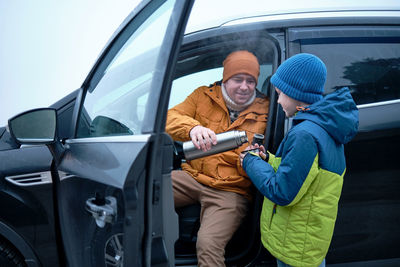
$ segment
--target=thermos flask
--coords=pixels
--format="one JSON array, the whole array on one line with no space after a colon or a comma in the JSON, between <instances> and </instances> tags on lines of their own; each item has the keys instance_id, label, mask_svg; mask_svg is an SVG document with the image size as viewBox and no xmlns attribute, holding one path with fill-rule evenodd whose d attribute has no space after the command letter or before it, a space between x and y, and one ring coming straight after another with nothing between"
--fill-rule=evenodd
<instances>
[{"instance_id":1,"label":"thermos flask","mask_svg":"<svg viewBox=\"0 0 400 267\"><path fill-rule=\"evenodd\" d=\"M191 160L223 152L236 148L249 141L245 131L239 131L235 130L227 132L216 134L217 141L217 145L212 145L210 150L204 151L195 147L192 141L188 141L183 143L183 150L186 160Z\"/></svg>"}]
</instances>

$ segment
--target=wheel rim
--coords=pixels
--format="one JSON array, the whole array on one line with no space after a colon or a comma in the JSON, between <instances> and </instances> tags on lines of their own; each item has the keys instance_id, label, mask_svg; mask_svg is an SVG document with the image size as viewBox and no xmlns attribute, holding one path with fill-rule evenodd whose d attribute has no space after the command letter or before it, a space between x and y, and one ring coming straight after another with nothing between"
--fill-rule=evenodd
<instances>
[{"instance_id":1,"label":"wheel rim","mask_svg":"<svg viewBox=\"0 0 400 267\"><path fill-rule=\"evenodd\" d=\"M105 266L108 267L122 267L123 265L123 235L124 234L120 233L112 236L107 240L105 247Z\"/></svg>"}]
</instances>

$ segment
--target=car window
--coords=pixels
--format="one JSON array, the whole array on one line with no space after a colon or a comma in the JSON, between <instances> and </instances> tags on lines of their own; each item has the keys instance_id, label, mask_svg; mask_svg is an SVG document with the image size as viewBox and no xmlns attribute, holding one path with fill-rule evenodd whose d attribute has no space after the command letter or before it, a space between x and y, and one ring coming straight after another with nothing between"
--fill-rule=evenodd
<instances>
[{"instance_id":1,"label":"car window","mask_svg":"<svg viewBox=\"0 0 400 267\"><path fill-rule=\"evenodd\" d=\"M375 40L369 39L369 43L342 43L320 44L302 45L301 50L303 52L315 54L323 60L327 67L327 80L325 89L325 93L329 93L337 89L345 86L349 87L355 101L358 105L363 104L400 99L400 43L391 41L389 42L384 42L378 38Z\"/></svg>"},{"instance_id":2,"label":"car window","mask_svg":"<svg viewBox=\"0 0 400 267\"><path fill-rule=\"evenodd\" d=\"M175 79L173 82L171 90L171 94L168 108L171 108L185 100L185 98L197 88L201 86L207 86L214 83L214 82L222 80L223 72L223 67L219 67L197 72ZM257 88L258 90L263 92L266 88L263 89L265 86L266 79L272 74L272 64L264 64L260 66L260 73Z\"/></svg>"},{"instance_id":3,"label":"car window","mask_svg":"<svg viewBox=\"0 0 400 267\"><path fill-rule=\"evenodd\" d=\"M95 87L87 92L80 114L77 137L90 137L120 135L128 135L141 134L144 115L157 60L160 52L160 48L163 40L172 11L174 1L166 1L162 6L139 26L119 51L104 72L100 80Z\"/></svg>"},{"instance_id":4,"label":"car window","mask_svg":"<svg viewBox=\"0 0 400 267\"><path fill-rule=\"evenodd\" d=\"M184 101L187 96L191 93L197 88L204 85L208 86L213 83L222 79L223 68L221 67L211 69L190 74L179 78L174 80L172 86L171 90L171 94L169 102L169 108L170 108Z\"/></svg>"}]
</instances>

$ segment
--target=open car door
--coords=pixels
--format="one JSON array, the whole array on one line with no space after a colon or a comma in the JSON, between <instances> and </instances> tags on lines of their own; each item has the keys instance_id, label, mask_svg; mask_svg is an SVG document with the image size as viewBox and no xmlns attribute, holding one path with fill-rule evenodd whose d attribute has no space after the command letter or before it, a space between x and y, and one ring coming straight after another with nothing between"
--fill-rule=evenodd
<instances>
[{"instance_id":1,"label":"open car door","mask_svg":"<svg viewBox=\"0 0 400 267\"><path fill-rule=\"evenodd\" d=\"M172 139L164 132L164 126L171 80L186 23L193 1L166 0L142 2L124 22L99 59L83 85L74 110L72 137L61 142L55 135L57 125L54 110L48 109L29 111L10 120L10 130L20 143L48 144L54 158L52 173L61 238L67 266L160 266L174 266L174 244L178 236L178 224L173 202L171 176L173 149Z\"/></svg>"},{"instance_id":2,"label":"open car door","mask_svg":"<svg viewBox=\"0 0 400 267\"><path fill-rule=\"evenodd\" d=\"M173 144L169 136L164 133L164 117L158 114L166 114L167 99L161 95L169 95L171 78L192 1L166 0L143 3L106 49L83 86L81 103L77 111L75 137L65 141L66 149L58 164L59 182L57 194L60 221L65 252L68 262L72 266L174 266L174 243L178 235L177 215L174 210L170 172L172 164Z\"/></svg>"}]
</instances>

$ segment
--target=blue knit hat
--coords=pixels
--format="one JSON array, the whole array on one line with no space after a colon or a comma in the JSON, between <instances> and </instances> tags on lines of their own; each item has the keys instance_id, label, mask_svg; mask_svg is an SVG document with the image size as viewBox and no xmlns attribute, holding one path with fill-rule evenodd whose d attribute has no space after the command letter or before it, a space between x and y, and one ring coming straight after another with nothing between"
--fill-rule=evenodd
<instances>
[{"instance_id":1,"label":"blue knit hat","mask_svg":"<svg viewBox=\"0 0 400 267\"><path fill-rule=\"evenodd\" d=\"M325 65L319 58L311 54L302 53L291 57L281 64L278 68L276 72L271 78L270 82L285 94L294 99L306 103L311 104L321 100L324 89L324 85L326 80L326 73L327 73Z\"/></svg>"}]
</instances>

